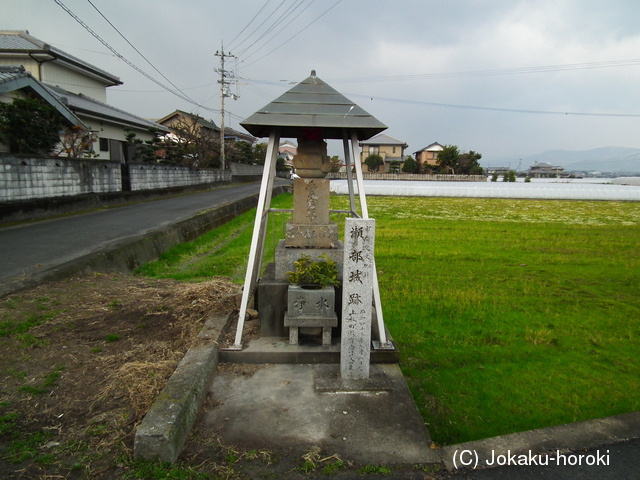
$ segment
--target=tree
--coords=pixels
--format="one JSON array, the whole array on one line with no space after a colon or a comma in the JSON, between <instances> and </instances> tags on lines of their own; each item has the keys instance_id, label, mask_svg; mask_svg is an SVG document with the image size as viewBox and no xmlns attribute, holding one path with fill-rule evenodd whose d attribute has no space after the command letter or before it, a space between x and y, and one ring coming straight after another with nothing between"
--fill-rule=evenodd
<instances>
[{"instance_id":1,"label":"tree","mask_svg":"<svg viewBox=\"0 0 640 480\"><path fill-rule=\"evenodd\" d=\"M457 171L459 174L478 175L483 175L483 170L478 161L482 158L482 154L472 151L468 151L470 152L461 154L458 158L458 167Z\"/></svg>"},{"instance_id":2,"label":"tree","mask_svg":"<svg viewBox=\"0 0 640 480\"><path fill-rule=\"evenodd\" d=\"M405 159L403 164L402 167L402 172L407 173L415 173L415 172L417 168L417 162L410 156Z\"/></svg>"},{"instance_id":3,"label":"tree","mask_svg":"<svg viewBox=\"0 0 640 480\"><path fill-rule=\"evenodd\" d=\"M165 151L165 161L169 163L186 165L192 168L220 167L220 148L219 133L210 128L203 127L200 123L200 117L196 115L192 118L181 117L170 125L171 134L165 136L163 143Z\"/></svg>"},{"instance_id":4,"label":"tree","mask_svg":"<svg viewBox=\"0 0 640 480\"><path fill-rule=\"evenodd\" d=\"M49 154L60 141L59 132L62 126L61 116L54 107L38 99L28 97L15 99L10 103L0 102L0 141L9 145L11 152L29 154Z\"/></svg>"},{"instance_id":5,"label":"tree","mask_svg":"<svg viewBox=\"0 0 640 480\"><path fill-rule=\"evenodd\" d=\"M256 143L253 148L253 163L260 165L264 165L266 156L267 148L268 145L265 143Z\"/></svg>"},{"instance_id":6,"label":"tree","mask_svg":"<svg viewBox=\"0 0 640 480\"><path fill-rule=\"evenodd\" d=\"M503 182L516 182L516 173L514 170L510 170L504 174L503 178Z\"/></svg>"},{"instance_id":7,"label":"tree","mask_svg":"<svg viewBox=\"0 0 640 480\"><path fill-rule=\"evenodd\" d=\"M81 126L73 126L65 130L60 142L60 147L55 155L58 156L65 155L72 158L79 158L84 157L86 158L99 156L93 151L93 144L97 141L98 137L96 132L93 132Z\"/></svg>"},{"instance_id":8,"label":"tree","mask_svg":"<svg viewBox=\"0 0 640 480\"><path fill-rule=\"evenodd\" d=\"M437 164L442 172L449 172L455 174L458 167L458 162L460 154L457 146L453 145L448 145L442 148L444 149L438 153Z\"/></svg>"},{"instance_id":9,"label":"tree","mask_svg":"<svg viewBox=\"0 0 640 480\"><path fill-rule=\"evenodd\" d=\"M400 171L400 162L395 160L391 162L389 168L389 173L399 173Z\"/></svg>"},{"instance_id":10,"label":"tree","mask_svg":"<svg viewBox=\"0 0 640 480\"><path fill-rule=\"evenodd\" d=\"M385 164L383 159L380 155L376 154L371 154L365 159L364 163L367 165L369 172L377 172L380 166Z\"/></svg>"},{"instance_id":11,"label":"tree","mask_svg":"<svg viewBox=\"0 0 640 480\"><path fill-rule=\"evenodd\" d=\"M167 150L167 146L161 142L158 130L152 127L147 130L152 134L152 139L144 141L138 137L131 127L125 127L124 129L126 133L125 137L128 145L132 148L132 160L146 162L154 162L158 161L158 150L165 146L165 151Z\"/></svg>"},{"instance_id":12,"label":"tree","mask_svg":"<svg viewBox=\"0 0 640 480\"><path fill-rule=\"evenodd\" d=\"M290 167L286 165L284 157L278 157L276 161L276 171L279 172L288 172L290 169Z\"/></svg>"},{"instance_id":13,"label":"tree","mask_svg":"<svg viewBox=\"0 0 640 480\"><path fill-rule=\"evenodd\" d=\"M251 143L243 141L237 141L227 149L226 154L230 162L242 163L246 163L250 164L254 163L254 158L253 147Z\"/></svg>"},{"instance_id":14,"label":"tree","mask_svg":"<svg viewBox=\"0 0 640 480\"><path fill-rule=\"evenodd\" d=\"M342 166L342 164L338 156L332 156L330 160L331 162L331 172L335 173L339 172Z\"/></svg>"}]
</instances>

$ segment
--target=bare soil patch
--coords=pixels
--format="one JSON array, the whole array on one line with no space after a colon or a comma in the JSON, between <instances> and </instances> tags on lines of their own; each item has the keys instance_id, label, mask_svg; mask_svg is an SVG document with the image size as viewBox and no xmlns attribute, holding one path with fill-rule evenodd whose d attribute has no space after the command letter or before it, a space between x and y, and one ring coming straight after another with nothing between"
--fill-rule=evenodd
<instances>
[{"instance_id":1,"label":"bare soil patch","mask_svg":"<svg viewBox=\"0 0 640 480\"><path fill-rule=\"evenodd\" d=\"M0 433L0 470L3 478L40 478L52 474L59 478L120 478L117 465L131 455L135 429L187 350L197 342L197 335L209 315L235 311L235 294L239 287L225 278L194 284L129 276L92 274L84 277L50 283L0 299Z\"/></svg>"},{"instance_id":2,"label":"bare soil patch","mask_svg":"<svg viewBox=\"0 0 640 480\"><path fill-rule=\"evenodd\" d=\"M91 274L86 276L49 283L0 299L0 479L161 479L328 478L362 478L360 467L342 461L338 455L325 456L313 450L301 457L286 451L274 451L268 448L246 451L224 443L196 425L176 466L132 460L133 444L136 428L188 349L202 342L197 336L208 317L235 311L238 286L223 277L200 283L189 283L113 274ZM218 370L227 374L251 376L261 365L219 364ZM431 472L395 470L396 478L435 478ZM258 335L258 321L248 321L243 339L248 340ZM235 332L234 323L220 340L221 346L232 343ZM383 478L389 473L375 470L366 473L368 478ZM210 398L204 404L205 411L215 407Z\"/></svg>"}]
</instances>

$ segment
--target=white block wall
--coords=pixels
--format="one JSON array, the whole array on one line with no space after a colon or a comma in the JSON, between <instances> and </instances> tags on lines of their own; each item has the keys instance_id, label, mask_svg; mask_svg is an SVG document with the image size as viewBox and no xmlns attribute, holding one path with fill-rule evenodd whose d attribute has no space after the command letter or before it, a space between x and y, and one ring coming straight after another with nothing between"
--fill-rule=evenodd
<instances>
[{"instance_id":1,"label":"white block wall","mask_svg":"<svg viewBox=\"0 0 640 480\"><path fill-rule=\"evenodd\" d=\"M212 183L222 181L231 181L231 172L227 171L213 170L192 170L186 167L145 164L130 164L130 177L132 191L164 188Z\"/></svg>"},{"instance_id":2,"label":"white block wall","mask_svg":"<svg viewBox=\"0 0 640 480\"><path fill-rule=\"evenodd\" d=\"M0 162L0 201L14 201L94 193L101 193L121 190L121 171L119 162L71 159L63 158L29 158L1 157Z\"/></svg>"},{"instance_id":3,"label":"white block wall","mask_svg":"<svg viewBox=\"0 0 640 480\"><path fill-rule=\"evenodd\" d=\"M122 181L121 166L119 162L92 159L49 158L22 158L3 155L0 159L0 202L5 202L78 195L83 194L117 192L122 191ZM222 181L232 181L232 171L208 170L191 170L186 167L167 166L144 164L129 164L131 189L135 191L215 183Z\"/></svg>"}]
</instances>

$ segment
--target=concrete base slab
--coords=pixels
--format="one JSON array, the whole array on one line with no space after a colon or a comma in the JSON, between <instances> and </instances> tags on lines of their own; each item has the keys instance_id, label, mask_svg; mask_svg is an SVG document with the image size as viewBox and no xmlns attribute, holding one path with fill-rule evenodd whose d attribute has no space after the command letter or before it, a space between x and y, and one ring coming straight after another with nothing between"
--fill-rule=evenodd
<instances>
[{"instance_id":1,"label":"concrete base slab","mask_svg":"<svg viewBox=\"0 0 640 480\"><path fill-rule=\"evenodd\" d=\"M299 364L295 365L265 365L250 377L219 371L212 381L210 391L214 407L202 415L199 423L200 429L219 436L223 443L237 445L245 449L266 448L277 451L282 449L300 456L318 446L325 455L339 454L341 459L362 464L419 464L441 462L436 452L430 448L431 440L398 366L394 364L379 365L378 374L387 378L391 390L349 392L345 391L321 392L316 389L317 379L330 374L324 366Z\"/></svg>"},{"instance_id":2,"label":"concrete base slab","mask_svg":"<svg viewBox=\"0 0 640 480\"><path fill-rule=\"evenodd\" d=\"M369 378L356 380L342 378L339 365L318 365L315 370L315 388L317 392L330 393L347 393L370 392L388 392L393 390L393 383L391 378L386 375L384 366L378 365L371 365Z\"/></svg>"},{"instance_id":3,"label":"concrete base slab","mask_svg":"<svg viewBox=\"0 0 640 480\"><path fill-rule=\"evenodd\" d=\"M237 363L279 364L292 363L315 364L331 363L340 364L340 338L333 338L331 345L322 346L320 337L316 338L312 336L308 337L301 336L298 345L290 345L288 337L263 337L251 340L242 350L227 348L220 349L218 353L220 362ZM371 363L397 363L399 359L399 353L397 349L387 350L371 350Z\"/></svg>"}]
</instances>

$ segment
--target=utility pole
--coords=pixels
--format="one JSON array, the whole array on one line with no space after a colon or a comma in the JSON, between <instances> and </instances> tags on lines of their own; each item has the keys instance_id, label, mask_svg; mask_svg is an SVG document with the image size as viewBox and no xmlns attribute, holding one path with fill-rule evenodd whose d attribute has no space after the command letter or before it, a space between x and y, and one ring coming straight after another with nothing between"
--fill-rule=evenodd
<instances>
[{"instance_id":1,"label":"utility pole","mask_svg":"<svg viewBox=\"0 0 640 480\"><path fill-rule=\"evenodd\" d=\"M231 83L227 78L234 78L229 72L225 71L225 58L235 58L235 56L224 52L223 44L221 44L221 50L215 53L216 56L220 57L220 68L218 72L220 73L220 80L217 81L220 85L220 101L221 105L220 112L220 151L221 169L225 170L226 167L225 154L224 118L225 114L225 97L231 97L235 100L238 96L230 93L228 87Z\"/></svg>"}]
</instances>

